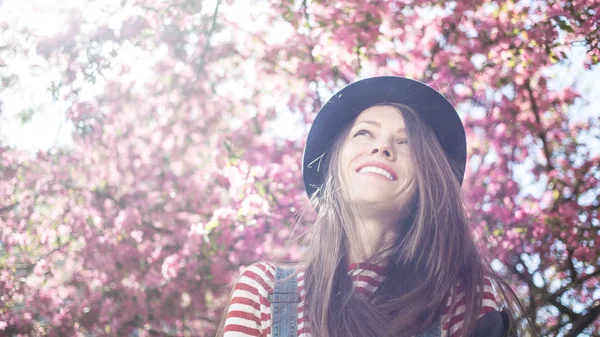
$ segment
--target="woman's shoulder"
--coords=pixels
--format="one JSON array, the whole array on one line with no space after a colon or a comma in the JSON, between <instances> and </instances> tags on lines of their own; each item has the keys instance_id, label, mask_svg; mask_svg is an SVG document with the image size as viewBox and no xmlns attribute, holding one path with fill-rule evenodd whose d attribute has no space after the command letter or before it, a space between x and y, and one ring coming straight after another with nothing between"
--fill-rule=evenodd
<instances>
[{"instance_id":1,"label":"woman's shoulder","mask_svg":"<svg viewBox=\"0 0 600 337\"><path fill-rule=\"evenodd\" d=\"M242 271L236 283L236 288L243 287L247 285L253 286L256 289L261 293L270 293L273 289L277 266L288 268L295 268L295 265L282 265L272 262L263 261L251 264ZM301 282L303 278L303 272L298 272L298 281Z\"/></svg>"},{"instance_id":2,"label":"woman's shoulder","mask_svg":"<svg viewBox=\"0 0 600 337\"><path fill-rule=\"evenodd\" d=\"M234 285L228 310L224 328L224 336L263 336L264 327L264 315L267 311L268 307L267 297L273 286L273 275L274 267L271 263L265 262L258 262L247 267L242 271Z\"/></svg>"},{"instance_id":3,"label":"woman's shoulder","mask_svg":"<svg viewBox=\"0 0 600 337\"><path fill-rule=\"evenodd\" d=\"M482 286L478 285L475 288L476 293L482 298L482 303L483 307L492 307L496 310L496 298L492 278L488 276L484 276L483 279ZM460 282L456 282L458 283L452 288L448 297L447 304L448 308L453 303L460 302L461 298L464 296L466 291L471 291L471 289L465 289L464 285ZM485 311L492 311L488 309Z\"/></svg>"},{"instance_id":4,"label":"woman's shoulder","mask_svg":"<svg viewBox=\"0 0 600 337\"><path fill-rule=\"evenodd\" d=\"M498 305L496 295L493 287L493 283L492 278L488 276L484 276L483 284L483 288L479 292L482 298L482 307L480 311L480 316L487 313L494 311L498 309Z\"/></svg>"},{"instance_id":5,"label":"woman's shoulder","mask_svg":"<svg viewBox=\"0 0 600 337\"><path fill-rule=\"evenodd\" d=\"M459 282L451 291L450 295L448 297L446 305L443 310L442 317L442 324L445 334L443 335L450 337L460 336L460 332L462 328L464 319L464 313L466 308L465 297L467 289L464 288L463 284ZM481 300L481 304L479 309L478 318L480 318L489 313L497 311L498 307L491 277L485 276L483 279L483 287L477 286L475 288L476 292Z\"/></svg>"},{"instance_id":6,"label":"woman's shoulder","mask_svg":"<svg viewBox=\"0 0 600 337\"><path fill-rule=\"evenodd\" d=\"M276 265L270 262L263 261L254 263L245 268L241 273L236 283L235 288L236 289L252 287L253 289L259 293L267 293L272 291L275 277L275 273Z\"/></svg>"}]
</instances>

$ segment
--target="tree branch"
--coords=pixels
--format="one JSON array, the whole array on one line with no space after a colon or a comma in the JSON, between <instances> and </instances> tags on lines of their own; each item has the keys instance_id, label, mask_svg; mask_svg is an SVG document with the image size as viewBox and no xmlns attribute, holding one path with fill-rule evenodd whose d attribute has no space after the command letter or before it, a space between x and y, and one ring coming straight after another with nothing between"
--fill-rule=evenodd
<instances>
[{"instance_id":1,"label":"tree branch","mask_svg":"<svg viewBox=\"0 0 600 337\"><path fill-rule=\"evenodd\" d=\"M574 265L573 258L573 250L571 249L567 249L568 254L568 258L567 262L571 278L571 283L576 282L578 281L578 277L577 272Z\"/></svg>"},{"instance_id":2,"label":"tree branch","mask_svg":"<svg viewBox=\"0 0 600 337\"><path fill-rule=\"evenodd\" d=\"M210 43L211 37L214 32L216 25L219 7L222 0L217 0L217 2L213 13L211 26L207 34L206 33L206 38L204 48L197 68L196 79L198 79L199 75L202 71L204 67L206 60L207 55L210 48Z\"/></svg>"},{"instance_id":3,"label":"tree branch","mask_svg":"<svg viewBox=\"0 0 600 337\"><path fill-rule=\"evenodd\" d=\"M530 292L534 291L539 294L546 299L560 311L568 316L573 321L579 320L581 316L563 304L556 298L551 298L546 289L542 289L536 286L533 282L531 275L528 271L526 265L520 256L516 256L518 260L523 266L523 272L520 272L516 267L516 265L510 265L511 268L516 275L524 282L528 285Z\"/></svg>"},{"instance_id":4,"label":"tree branch","mask_svg":"<svg viewBox=\"0 0 600 337\"><path fill-rule=\"evenodd\" d=\"M4 207L0 208L0 214L6 212L8 212L15 208L15 207L19 205L19 202L16 202L12 204Z\"/></svg>"},{"instance_id":5,"label":"tree branch","mask_svg":"<svg viewBox=\"0 0 600 337\"><path fill-rule=\"evenodd\" d=\"M543 147L543 151L546 158L546 171L552 171L553 167L550 161L552 155L548 144L546 138L546 132L543 130L541 120L539 109L535 100L531 86L530 80L526 80L525 87L528 93L529 99L531 103L536 122L539 127L538 137L541 139Z\"/></svg>"},{"instance_id":6,"label":"tree branch","mask_svg":"<svg viewBox=\"0 0 600 337\"><path fill-rule=\"evenodd\" d=\"M586 327L594 322L596 318L600 317L600 304L598 304L588 309L588 313L582 316L577 320L574 320L572 324L572 329L564 337L576 337L580 335Z\"/></svg>"},{"instance_id":7,"label":"tree branch","mask_svg":"<svg viewBox=\"0 0 600 337\"><path fill-rule=\"evenodd\" d=\"M315 108L315 112L319 110L321 108L322 104L319 93L319 84L316 78L314 78L311 82L315 83L315 94L316 102L315 100L316 106L313 108ZM307 25L309 32L312 31L312 26L310 25L308 13L307 8L308 7L307 0L303 0L302 5L303 15ZM315 58L314 57L312 53L314 48L314 45L309 45L309 56L312 64L316 64Z\"/></svg>"}]
</instances>

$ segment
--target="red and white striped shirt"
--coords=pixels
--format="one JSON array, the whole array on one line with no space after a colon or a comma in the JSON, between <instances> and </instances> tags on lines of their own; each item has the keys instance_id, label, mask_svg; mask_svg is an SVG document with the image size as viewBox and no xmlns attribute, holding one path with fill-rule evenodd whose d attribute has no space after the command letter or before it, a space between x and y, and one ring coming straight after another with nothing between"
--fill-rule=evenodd
<instances>
[{"instance_id":1,"label":"red and white striped shirt","mask_svg":"<svg viewBox=\"0 0 600 337\"><path fill-rule=\"evenodd\" d=\"M232 299L227 313L224 331L224 337L259 337L271 337L271 310L268 295L273 289L275 274L275 267L272 263L261 262L249 266L241 275L233 290ZM349 264L348 272L357 293L366 296L372 295L383 280L384 268L374 264L361 263ZM449 312L449 307L445 308L441 317L442 329L442 337L462 337L461 328L463 324L465 306L462 300L464 293L460 292L457 297L459 304L453 312ZM298 305L298 337L308 337L312 336L305 323L305 301L304 272L299 272L297 277L298 289L302 299ZM490 279L486 278L484 283L483 300L479 316L497 309L496 301L492 288Z\"/></svg>"}]
</instances>

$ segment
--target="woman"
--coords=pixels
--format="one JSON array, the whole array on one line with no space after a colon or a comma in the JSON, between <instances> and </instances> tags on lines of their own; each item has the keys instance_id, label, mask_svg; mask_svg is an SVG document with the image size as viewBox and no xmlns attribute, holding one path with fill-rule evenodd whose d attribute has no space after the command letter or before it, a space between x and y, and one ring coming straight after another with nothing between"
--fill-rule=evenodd
<instances>
[{"instance_id":1,"label":"woman","mask_svg":"<svg viewBox=\"0 0 600 337\"><path fill-rule=\"evenodd\" d=\"M245 270L234 287L231 302L220 330L225 337L244 336L317 336L321 337L376 336L502 336L515 330L510 318L520 305L509 287L495 277L477 249L463 209L460 191L466 164L466 142L463 126L454 108L440 93L420 82L400 77L387 76L360 80L340 90L320 110L309 132L303 157L303 176L305 188L317 213L317 219L300 238L307 251L301 261L290 268L280 264L256 263ZM491 284L496 287L508 307L501 312Z\"/></svg>"}]
</instances>

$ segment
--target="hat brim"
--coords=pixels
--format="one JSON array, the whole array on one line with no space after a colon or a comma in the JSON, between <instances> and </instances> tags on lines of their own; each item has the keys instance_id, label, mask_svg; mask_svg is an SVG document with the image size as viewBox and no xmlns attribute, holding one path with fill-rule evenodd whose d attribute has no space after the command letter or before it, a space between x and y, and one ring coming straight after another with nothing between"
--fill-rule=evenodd
<instances>
[{"instance_id":1,"label":"hat brim","mask_svg":"<svg viewBox=\"0 0 600 337\"><path fill-rule=\"evenodd\" d=\"M364 79L350 84L339 91L326 102L317 114L308 134L303 154L303 178L306 191L309 197L320 190L322 185L326 168L327 153L342 130L364 110L374 105L385 102L403 104L409 106L419 114L425 123L429 125L433 130L448 159L457 170L456 178L462 185L466 162L466 141L464 129L458 114L450 102L440 93L426 84L418 81L402 77L392 76L383 76Z\"/></svg>"}]
</instances>

